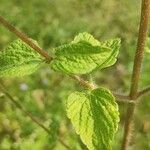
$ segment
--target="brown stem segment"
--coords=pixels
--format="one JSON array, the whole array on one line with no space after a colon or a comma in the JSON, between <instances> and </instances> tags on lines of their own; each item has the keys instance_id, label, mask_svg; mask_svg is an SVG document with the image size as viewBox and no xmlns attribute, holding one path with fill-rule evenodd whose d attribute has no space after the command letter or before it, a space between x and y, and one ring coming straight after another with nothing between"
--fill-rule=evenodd
<instances>
[{"instance_id":1,"label":"brown stem segment","mask_svg":"<svg viewBox=\"0 0 150 150\"><path fill-rule=\"evenodd\" d=\"M130 95L129 95L131 100L136 100L138 93L138 87L140 75L141 70L141 66L144 53L144 48L147 34L148 28L149 15L150 7L150 0L142 0L141 16L139 32L138 39L137 47L134 60L134 64L133 69L132 78L131 82ZM121 149L123 150L127 150L129 143L132 130L133 118L134 113L135 109L135 105L132 105L128 106L126 118L125 123L124 132L124 136L122 145Z\"/></svg>"},{"instance_id":2,"label":"brown stem segment","mask_svg":"<svg viewBox=\"0 0 150 150\"><path fill-rule=\"evenodd\" d=\"M89 81L86 81L82 78L76 75L69 76L71 77L71 78L76 80L77 81L84 87L88 89L95 89L97 86L88 82Z\"/></svg>"},{"instance_id":3,"label":"brown stem segment","mask_svg":"<svg viewBox=\"0 0 150 150\"><path fill-rule=\"evenodd\" d=\"M144 53L144 48L147 35L148 27L149 16L150 6L150 0L143 0L142 2L141 19L139 31L138 41L137 45L137 49L135 55L133 70L132 78L131 83L130 95L131 99L133 99L137 96L138 86L140 74L142 61Z\"/></svg>"},{"instance_id":4,"label":"brown stem segment","mask_svg":"<svg viewBox=\"0 0 150 150\"><path fill-rule=\"evenodd\" d=\"M48 53L38 46L33 43L28 36L21 32L13 26L5 19L1 16L0 17L0 23L5 27L11 32L15 34L18 38L22 39L25 43L32 47L34 51L35 50L36 51L44 57L45 57L48 62L49 60L49 62L53 60L53 57L48 54ZM96 85L94 85L90 83L87 81L86 81L82 78L76 75L71 76L72 79L74 79L80 83L83 87L92 89L96 88ZM128 102L124 100L130 100L130 96L123 95L114 93L114 96L119 100L117 101L121 101L122 98L123 101L121 102ZM148 92L147 89L146 91L139 94L139 95L137 94L138 97Z\"/></svg>"},{"instance_id":5,"label":"brown stem segment","mask_svg":"<svg viewBox=\"0 0 150 150\"><path fill-rule=\"evenodd\" d=\"M138 92L137 98L138 98L143 95L148 94L146 93L150 92L150 87L148 87L144 89L143 90Z\"/></svg>"},{"instance_id":6,"label":"brown stem segment","mask_svg":"<svg viewBox=\"0 0 150 150\"><path fill-rule=\"evenodd\" d=\"M13 26L6 20L1 16L0 17L0 23L6 28L13 33L23 41L36 51L41 55L46 58L47 61L51 61L53 59L49 54L34 43L29 39L31 38L29 38L23 33L18 30Z\"/></svg>"},{"instance_id":7,"label":"brown stem segment","mask_svg":"<svg viewBox=\"0 0 150 150\"><path fill-rule=\"evenodd\" d=\"M143 0L142 3L141 19L139 31L138 41L137 48L135 56L134 63L132 78L130 91L130 95L129 96L117 94L113 94L120 99L136 100L137 98L146 93L150 91L150 87L147 88L142 91L138 92L138 86L141 68L142 61L144 52L144 46L145 44L148 27L148 23L150 6L150 0ZM8 22L1 16L0 17L0 23L10 31L13 33L40 54L44 57L46 58L46 60L50 62L50 61L54 59L45 51L41 48L35 44L23 33L18 30ZM133 105L129 105L127 112L127 116L125 124L124 135L124 137L122 145L122 150L126 150L128 146L130 137L130 135L132 128L132 124L133 116L135 108L135 103L130 103ZM24 113L28 115L29 117L46 131L49 132L41 123L40 125L34 117L33 119L31 115L30 117L30 114L21 108L21 105L17 104L8 93L5 93L15 104L17 107L24 111ZM96 86L89 83L85 81L81 78L78 76L72 76L72 78L78 81L83 86L87 88L94 89Z\"/></svg>"}]
</instances>

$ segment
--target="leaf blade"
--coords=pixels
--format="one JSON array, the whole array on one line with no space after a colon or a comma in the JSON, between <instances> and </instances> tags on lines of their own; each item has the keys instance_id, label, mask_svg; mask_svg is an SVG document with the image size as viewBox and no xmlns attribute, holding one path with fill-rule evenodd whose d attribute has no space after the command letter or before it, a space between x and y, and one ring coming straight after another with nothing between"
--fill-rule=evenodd
<instances>
[{"instance_id":1,"label":"leaf blade","mask_svg":"<svg viewBox=\"0 0 150 150\"><path fill-rule=\"evenodd\" d=\"M117 131L119 119L118 107L116 103L115 102L114 98L111 93L107 90L103 88L99 88L94 90L87 93L81 92L75 92L70 95L68 99L66 104L67 110L67 114L71 121L76 131L80 136L82 140L87 146L90 150L102 150L100 149L106 150L110 150L111 148L111 142L114 136L114 133Z\"/></svg>"},{"instance_id":2,"label":"leaf blade","mask_svg":"<svg viewBox=\"0 0 150 150\"><path fill-rule=\"evenodd\" d=\"M108 42L108 41L102 43L95 39L94 38L92 35L85 33L79 34L79 35L75 37L74 41L73 41L69 44L64 45L56 48L56 54L55 52L56 57L50 64L53 70L58 71L69 74L84 74L89 73L99 68L100 69L102 69L108 67L112 65L116 62L117 59L116 58L118 54L119 50L120 42L112 42L113 40ZM115 43L118 45L116 46L115 47Z\"/></svg>"},{"instance_id":3,"label":"leaf blade","mask_svg":"<svg viewBox=\"0 0 150 150\"><path fill-rule=\"evenodd\" d=\"M31 48L26 44L20 40L15 40L17 41L12 42L6 49L1 52L0 53L0 77L20 76L28 75L32 73L38 69L44 62L44 59L37 53Z\"/></svg>"}]
</instances>

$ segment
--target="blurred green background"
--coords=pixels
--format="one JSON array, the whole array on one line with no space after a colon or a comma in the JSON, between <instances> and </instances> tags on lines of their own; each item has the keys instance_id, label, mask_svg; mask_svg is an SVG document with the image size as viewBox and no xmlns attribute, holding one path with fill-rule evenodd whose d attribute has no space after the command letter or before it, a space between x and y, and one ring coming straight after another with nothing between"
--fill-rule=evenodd
<instances>
[{"instance_id":1,"label":"blurred green background","mask_svg":"<svg viewBox=\"0 0 150 150\"><path fill-rule=\"evenodd\" d=\"M128 93L130 85L130 80L132 71L133 61L137 41L140 13L140 8L141 0L89 0L4 0L0 0L0 14L8 20L15 26L32 38L38 41L39 45L49 52L51 55L53 52L53 47L69 42L79 33L85 31L90 33L99 40L103 40L111 38L120 37L122 41L121 49L117 63L112 67L99 71L93 72L92 75L98 85L107 87L118 93ZM77 90L82 90L78 83L72 80L68 77L50 70L49 66L45 66L32 75L20 78L0 78L0 82L4 84L9 92L30 112L48 127L53 135L49 135L34 123L11 103L9 99L0 94L0 150L66 150L66 148L59 142L58 137L66 143L74 150L83 150L85 147L80 140L66 116L65 107L65 101L70 92ZM135 130L133 131L134 137L131 142L130 150L150 150L150 95L146 95L140 99L137 105L137 109L135 115ZM150 69L150 50L147 48L142 67L142 75L140 81L140 89L146 86L150 85L150 77L149 73ZM121 121L120 122L119 129L113 142L113 150L118 150L120 147L123 135L123 127L127 105L128 104L119 103ZM10 42L16 39L14 35L1 26L0 27L0 50L4 49ZM88 79L89 75L84 76L84 78Z\"/></svg>"}]
</instances>

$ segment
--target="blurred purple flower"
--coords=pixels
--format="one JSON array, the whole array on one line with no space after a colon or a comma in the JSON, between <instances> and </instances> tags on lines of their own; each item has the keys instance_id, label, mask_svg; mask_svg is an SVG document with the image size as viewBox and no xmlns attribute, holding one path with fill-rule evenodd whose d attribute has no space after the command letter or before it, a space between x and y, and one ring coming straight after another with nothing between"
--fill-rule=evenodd
<instances>
[{"instance_id":1,"label":"blurred purple flower","mask_svg":"<svg viewBox=\"0 0 150 150\"><path fill-rule=\"evenodd\" d=\"M20 83L20 89L23 91L27 91L28 89L28 85L26 83L22 83L21 85Z\"/></svg>"}]
</instances>

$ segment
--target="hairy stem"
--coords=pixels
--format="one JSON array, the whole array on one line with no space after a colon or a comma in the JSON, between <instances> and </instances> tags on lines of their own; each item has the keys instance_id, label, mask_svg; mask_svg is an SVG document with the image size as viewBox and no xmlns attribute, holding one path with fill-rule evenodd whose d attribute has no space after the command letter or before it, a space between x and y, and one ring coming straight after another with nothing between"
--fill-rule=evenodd
<instances>
[{"instance_id":1,"label":"hairy stem","mask_svg":"<svg viewBox=\"0 0 150 150\"><path fill-rule=\"evenodd\" d=\"M93 84L88 82L89 81L86 81L82 78L76 75L73 75L69 77L71 77L71 78L79 82L81 86L82 86L89 89L95 89L97 86Z\"/></svg>"},{"instance_id":2,"label":"hairy stem","mask_svg":"<svg viewBox=\"0 0 150 150\"><path fill-rule=\"evenodd\" d=\"M141 97L141 96L146 94L150 92L150 87L148 87L138 92L137 97L137 98Z\"/></svg>"},{"instance_id":3,"label":"hairy stem","mask_svg":"<svg viewBox=\"0 0 150 150\"><path fill-rule=\"evenodd\" d=\"M118 101L122 100L126 100L126 101L131 99L130 98L130 97L126 95L115 93L113 91L113 95L118 99ZM129 102L130 101L128 101L128 102Z\"/></svg>"},{"instance_id":4,"label":"hairy stem","mask_svg":"<svg viewBox=\"0 0 150 150\"><path fill-rule=\"evenodd\" d=\"M143 0L142 2L141 19L139 31L138 41L137 45L137 49L135 55L133 70L132 78L131 83L130 95L131 99L134 99L137 95L139 80L141 68L142 61L144 53L144 48L147 35L148 28L149 14L150 4L150 0Z\"/></svg>"},{"instance_id":5,"label":"hairy stem","mask_svg":"<svg viewBox=\"0 0 150 150\"><path fill-rule=\"evenodd\" d=\"M31 41L29 37L17 29L13 26L5 19L1 16L0 17L0 23L11 32L14 33L17 37L21 39L27 44L44 57L45 57L48 62L49 60L49 62L53 60L53 57L49 55L46 51L41 48L33 43L33 41ZM86 81L82 78L76 75L72 75L71 78L79 82L83 87L92 89L96 88L96 85L94 85L90 83L87 81ZM119 100L117 101L128 102L124 100L130 100L130 96L119 94L114 93L115 97ZM139 96L143 96L141 95L148 93L146 92L150 92L146 90L146 91L136 95Z\"/></svg>"},{"instance_id":6,"label":"hairy stem","mask_svg":"<svg viewBox=\"0 0 150 150\"><path fill-rule=\"evenodd\" d=\"M0 23L11 32L13 33L23 41L36 51L41 55L46 58L47 61L51 61L53 58L45 51L34 43L33 43L29 37L28 37L23 33L18 30L13 26L6 20L1 16L0 17Z\"/></svg>"},{"instance_id":7,"label":"hairy stem","mask_svg":"<svg viewBox=\"0 0 150 150\"><path fill-rule=\"evenodd\" d=\"M35 123L50 135L51 134L50 130L43 125L38 119L33 116L31 116L33 115L29 112L19 103L4 89L3 85L1 85L1 89L4 94L10 99L12 103L26 115ZM58 138L59 142L68 150L72 150L71 149L61 138Z\"/></svg>"},{"instance_id":8,"label":"hairy stem","mask_svg":"<svg viewBox=\"0 0 150 150\"><path fill-rule=\"evenodd\" d=\"M132 78L131 82L130 95L129 95L131 100L136 100L136 99L138 95L138 87L140 75L142 62L143 57L144 53L144 48L147 35L148 27L149 16L150 6L150 0L142 0L141 15L140 25L138 39L137 47L134 60L134 64L133 69ZM135 105L129 105L127 109L127 113L125 123L124 132L124 136L122 145L121 149L123 150L127 150L130 140L131 133L133 128L132 126L133 122L133 118L135 109Z\"/></svg>"}]
</instances>

